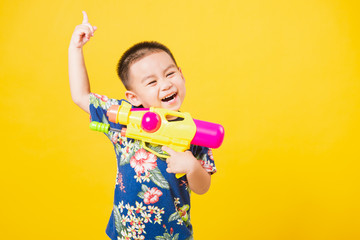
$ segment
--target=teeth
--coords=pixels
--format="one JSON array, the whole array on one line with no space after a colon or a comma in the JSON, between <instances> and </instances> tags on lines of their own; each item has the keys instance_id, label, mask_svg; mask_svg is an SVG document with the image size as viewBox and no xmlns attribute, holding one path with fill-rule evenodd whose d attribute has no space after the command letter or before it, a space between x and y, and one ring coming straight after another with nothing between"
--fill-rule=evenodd
<instances>
[{"instance_id":1,"label":"teeth","mask_svg":"<svg viewBox=\"0 0 360 240\"><path fill-rule=\"evenodd\" d=\"M175 97L175 93L171 95L162 99L162 101L169 101Z\"/></svg>"}]
</instances>

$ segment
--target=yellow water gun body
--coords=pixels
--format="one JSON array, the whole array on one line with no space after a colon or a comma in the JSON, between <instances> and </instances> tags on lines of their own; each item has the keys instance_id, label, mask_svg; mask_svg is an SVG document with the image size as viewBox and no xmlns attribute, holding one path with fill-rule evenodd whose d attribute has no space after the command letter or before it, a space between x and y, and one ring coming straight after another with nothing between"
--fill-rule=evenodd
<instances>
[{"instance_id":1,"label":"yellow water gun body","mask_svg":"<svg viewBox=\"0 0 360 240\"><path fill-rule=\"evenodd\" d=\"M158 153L147 147L145 143L149 143L159 145L165 145L179 152L183 152L189 149L191 144L213 148L219 147L222 143L224 136L224 128L219 124L212 123L193 119L189 113L185 113L159 108L133 108L128 102L122 101L121 105L113 105L108 109L107 114L109 121L127 126L121 129L121 135L133 139L141 140L145 149L164 159L170 156ZM91 122L89 127L93 130L99 131L107 133L111 129L109 124L104 124L96 122ZM177 174L178 178L185 174ZM169 119L176 119L174 120L167 120Z\"/></svg>"}]
</instances>

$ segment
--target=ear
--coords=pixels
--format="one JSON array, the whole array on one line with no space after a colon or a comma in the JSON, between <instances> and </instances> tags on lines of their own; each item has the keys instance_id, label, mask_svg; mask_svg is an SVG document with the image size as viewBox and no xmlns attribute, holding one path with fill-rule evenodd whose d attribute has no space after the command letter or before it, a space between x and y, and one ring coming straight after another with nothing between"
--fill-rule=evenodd
<instances>
[{"instance_id":1,"label":"ear","mask_svg":"<svg viewBox=\"0 0 360 240\"><path fill-rule=\"evenodd\" d=\"M183 80L185 81L185 79L183 75L182 71L180 67L178 67L178 69L180 73Z\"/></svg>"},{"instance_id":2,"label":"ear","mask_svg":"<svg viewBox=\"0 0 360 240\"><path fill-rule=\"evenodd\" d=\"M125 96L127 100L132 104L130 105L136 106L140 106L142 104L137 95L133 92L128 90L128 91L125 92Z\"/></svg>"}]
</instances>

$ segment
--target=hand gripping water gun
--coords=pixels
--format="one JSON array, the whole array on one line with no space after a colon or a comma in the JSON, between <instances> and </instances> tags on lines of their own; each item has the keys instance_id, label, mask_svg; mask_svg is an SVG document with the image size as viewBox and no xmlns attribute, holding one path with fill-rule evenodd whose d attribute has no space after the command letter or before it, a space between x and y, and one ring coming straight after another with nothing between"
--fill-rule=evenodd
<instances>
[{"instance_id":1,"label":"hand gripping water gun","mask_svg":"<svg viewBox=\"0 0 360 240\"><path fill-rule=\"evenodd\" d=\"M128 102L122 101L121 105L113 105L108 109L107 114L109 121L127 126L120 130L115 128L111 128L109 124L99 123L94 121L90 123L90 129L106 133L110 131L120 131L122 136L139 140L141 140L144 148L149 151L160 157L165 158L169 157L169 155L158 153L147 147L145 143L149 143L159 145L165 145L179 152L183 152L189 149L191 144L212 148L218 148L222 144L224 136L224 129L222 125L214 123L193 119L189 113L184 112L180 112L159 108L133 108ZM185 174L176 174L178 178ZM176 117L176 120L168 120Z\"/></svg>"}]
</instances>

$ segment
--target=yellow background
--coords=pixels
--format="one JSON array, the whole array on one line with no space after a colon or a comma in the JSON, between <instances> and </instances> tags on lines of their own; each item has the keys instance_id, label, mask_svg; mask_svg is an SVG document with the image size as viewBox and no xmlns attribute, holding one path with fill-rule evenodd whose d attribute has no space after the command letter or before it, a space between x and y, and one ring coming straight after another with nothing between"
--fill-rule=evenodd
<instances>
[{"instance_id":1,"label":"yellow background","mask_svg":"<svg viewBox=\"0 0 360 240\"><path fill-rule=\"evenodd\" d=\"M36 0L32 1L4 0L0 4L1 154L0 239L107 239L104 232L112 206L116 170L115 155L109 142L102 134L90 131L88 127L88 116L71 102L67 71L67 48L74 27L82 21L82 9L87 11L90 23L98 27L95 37L85 46L86 61L93 91L113 97L123 98L124 90L116 75L115 69L118 58L130 45L143 40L157 40L167 45L173 52L187 80L187 95L182 110L190 112L195 118L224 124L226 136L222 147L214 151L218 172L212 179L211 189L206 195L192 197L192 220L195 230L195 239L285 240L290 239L309 240L360 239L360 180L359 176L360 144L360 22L358 1L326 0L267 1L263 0L232 1L118 0L104 1Z\"/></svg>"}]
</instances>

